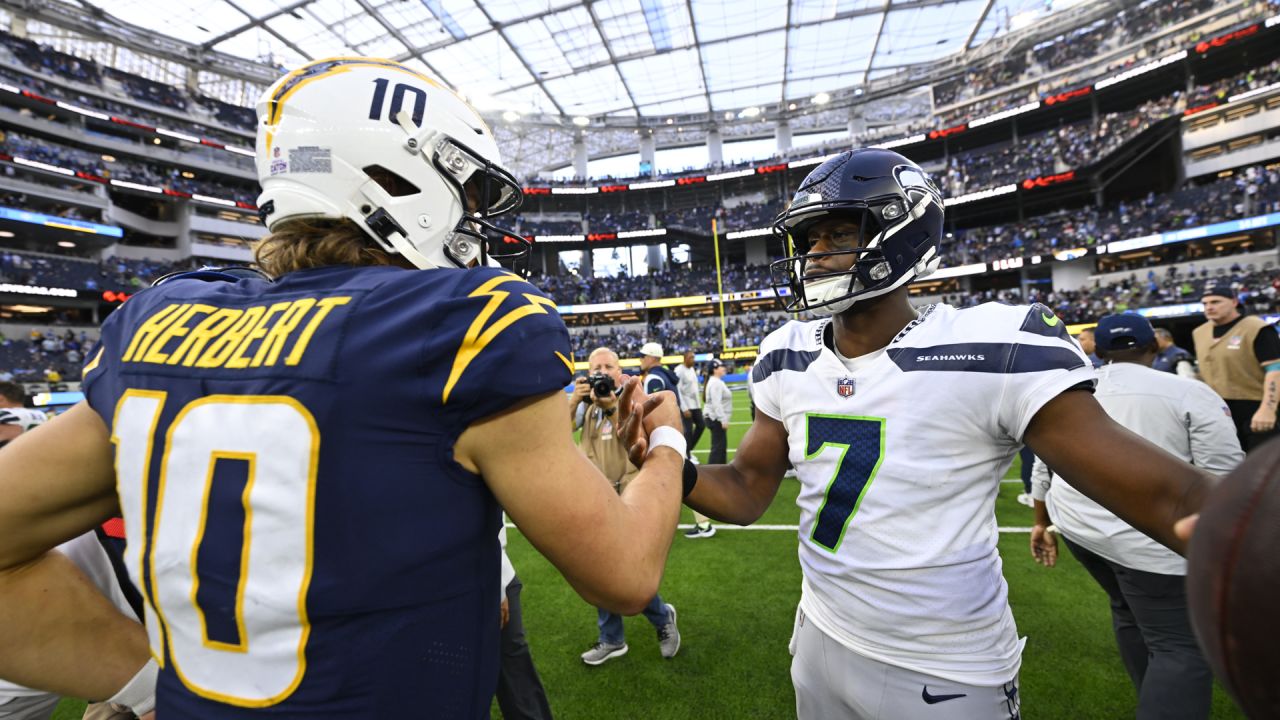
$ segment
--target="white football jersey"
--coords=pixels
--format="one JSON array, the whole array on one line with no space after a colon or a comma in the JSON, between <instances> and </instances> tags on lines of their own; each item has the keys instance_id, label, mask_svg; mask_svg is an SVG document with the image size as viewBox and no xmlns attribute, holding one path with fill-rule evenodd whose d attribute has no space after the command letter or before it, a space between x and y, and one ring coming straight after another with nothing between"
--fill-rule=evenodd
<instances>
[{"instance_id":1,"label":"white football jersey","mask_svg":"<svg viewBox=\"0 0 1280 720\"><path fill-rule=\"evenodd\" d=\"M55 550L69 558L120 612L131 618L136 617L120 586L110 559L94 532L90 531L60 545ZM15 698L51 695L45 691L31 689L0 679L0 715L3 715L3 705Z\"/></svg>"},{"instance_id":2,"label":"white football jersey","mask_svg":"<svg viewBox=\"0 0 1280 720\"><path fill-rule=\"evenodd\" d=\"M997 687L1018 674L1021 652L1003 578L994 505L1001 479L1018 451L1027 424L1045 403L1073 386L1094 384L1093 368L1058 318L1042 305L1012 306L991 303L963 310L940 304L926 307L884 350L846 362L829 346L830 319L789 323L766 337L751 377L757 409L786 424L790 458L800 480L799 556L804 578L801 607L819 628L854 651L879 661L966 684Z\"/></svg>"},{"instance_id":3,"label":"white football jersey","mask_svg":"<svg viewBox=\"0 0 1280 720\"><path fill-rule=\"evenodd\" d=\"M0 408L0 425L18 425L22 427L24 432L28 431L46 422L48 417L43 411L26 408Z\"/></svg>"}]
</instances>

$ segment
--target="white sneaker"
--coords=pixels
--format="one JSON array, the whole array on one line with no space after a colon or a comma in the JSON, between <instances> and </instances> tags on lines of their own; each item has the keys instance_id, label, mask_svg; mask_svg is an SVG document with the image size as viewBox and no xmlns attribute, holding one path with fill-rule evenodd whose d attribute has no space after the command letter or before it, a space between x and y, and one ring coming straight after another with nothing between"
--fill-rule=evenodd
<instances>
[{"instance_id":1,"label":"white sneaker","mask_svg":"<svg viewBox=\"0 0 1280 720\"><path fill-rule=\"evenodd\" d=\"M685 537L691 539L708 538L714 536L716 531L709 521L702 525L694 524L694 526L685 532Z\"/></svg>"},{"instance_id":2,"label":"white sneaker","mask_svg":"<svg viewBox=\"0 0 1280 720\"><path fill-rule=\"evenodd\" d=\"M613 644L601 642L597 642L585 652L581 656L584 663L593 666L597 666L612 658L619 657L626 654L629 648L625 642L620 644Z\"/></svg>"},{"instance_id":3,"label":"white sneaker","mask_svg":"<svg viewBox=\"0 0 1280 720\"><path fill-rule=\"evenodd\" d=\"M667 603L666 607L669 612L669 621L656 630L662 657L668 659L673 658L677 653L680 647L681 639L677 624L677 617L676 610L673 605Z\"/></svg>"},{"instance_id":4,"label":"white sneaker","mask_svg":"<svg viewBox=\"0 0 1280 720\"><path fill-rule=\"evenodd\" d=\"M1030 494L1026 493L1020 493L1017 497L1017 502L1026 506L1030 507L1034 507L1034 499Z\"/></svg>"}]
</instances>

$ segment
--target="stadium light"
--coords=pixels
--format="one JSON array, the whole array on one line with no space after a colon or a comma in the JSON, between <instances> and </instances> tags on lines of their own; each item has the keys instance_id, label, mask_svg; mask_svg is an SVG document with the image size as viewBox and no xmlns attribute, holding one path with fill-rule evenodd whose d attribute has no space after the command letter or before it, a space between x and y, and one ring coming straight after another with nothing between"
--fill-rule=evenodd
<instances>
[{"instance_id":1,"label":"stadium light","mask_svg":"<svg viewBox=\"0 0 1280 720\"><path fill-rule=\"evenodd\" d=\"M116 157L108 154L105 154L100 157L105 162L116 162Z\"/></svg>"},{"instance_id":2,"label":"stadium light","mask_svg":"<svg viewBox=\"0 0 1280 720\"><path fill-rule=\"evenodd\" d=\"M793 111L797 109L797 104L793 102L788 104L788 110L789 110Z\"/></svg>"},{"instance_id":3,"label":"stadium light","mask_svg":"<svg viewBox=\"0 0 1280 720\"><path fill-rule=\"evenodd\" d=\"M1019 30L1033 24L1040 14L1040 11L1034 9L1015 14L1009 21L1010 30Z\"/></svg>"},{"instance_id":4,"label":"stadium light","mask_svg":"<svg viewBox=\"0 0 1280 720\"><path fill-rule=\"evenodd\" d=\"M512 123L516 122L520 119L520 115L514 111L509 110L502 113L502 118L507 122Z\"/></svg>"},{"instance_id":5,"label":"stadium light","mask_svg":"<svg viewBox=\"0 0 1280 720\"><path fill-rule=\"evenodd\" d=\"M759 116L761 112L760 108L753 106L744 109L739 113L739 117L752 118Z\"/></svg>"},{"instance_id":6,"label":"stadium light","mask_svg":"<svg viewBox=\"0 0 1280 720\"><path fill-rule=\"evenodd\" d=\"M816 104L820 105L824 105L830 102L831 98L830 94L825 92L820 92L814 96L812 100Z\"/></svg>"},{"instance_id":7,"label":"stadium light","mask_svg":"<svg viewBox=\"0 0 1280 720\"><path fill-rule=\"evenodd\" d=\"M584 116L576 116L571 119L572 124L578 127L587 127L590 123L590 119Z\"/></svg>"},{"instance_id":8,"label":"stadium light","mask_svg":"<svg viewBox=\"0 0 1280 720\"><path fill-rule=\"evenodd\" d=\"M15 236L13 232L5 230L7 231L0 231L0 237L7 238L11 238Z\"/></svg>"},{"instance_id":9,"label":"stadium light","mask_svg":"<svg viewBox=\"0 0 1280 720\"><path fill-rule=\"evenodd\" d=\"M75 248L76 246L75 242L67 241L63 240L63 241L56 242L58 246L64 248Z\"/></svg>"}]
</instances>

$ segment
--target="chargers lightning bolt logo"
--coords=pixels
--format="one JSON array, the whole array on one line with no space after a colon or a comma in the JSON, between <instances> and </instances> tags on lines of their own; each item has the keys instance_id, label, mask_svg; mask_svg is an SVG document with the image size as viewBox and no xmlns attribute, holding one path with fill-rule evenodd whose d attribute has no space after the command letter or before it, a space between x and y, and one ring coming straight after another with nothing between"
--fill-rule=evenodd
<instances>
[{"instance_id":1,"label":"chargers lightning bolt logo","mask_svg":"<svg viewBox=\"0 0 1280 720\"><path fill-rule=\"evenodd\" d=\"M444 387L442 401L447 403L451 391L473 359L481 353L501 332L521 318L536 314L547 314L546 307L556 308L554 301L531 293L520 293L529 302L507 312L486 328L486 324L512 293L495 288L509 282L524 283L517 275L503 274L490 279L471 292L468 297L489 296L487 304L475 318L468 329L454 360L449 377ZM557 351L558 356L573 370L572 363Z\"/></svg>"}]
</instances>

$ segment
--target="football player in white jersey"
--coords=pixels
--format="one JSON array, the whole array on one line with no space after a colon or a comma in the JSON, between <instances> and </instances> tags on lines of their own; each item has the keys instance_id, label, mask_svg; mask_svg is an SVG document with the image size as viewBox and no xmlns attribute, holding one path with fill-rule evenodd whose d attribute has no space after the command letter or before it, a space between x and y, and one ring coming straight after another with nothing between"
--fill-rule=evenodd
<instances>
[{"instance_id":1,"label":"football player in white jersey","mask_svg":"<svg viewBox=\"0 0 1280 720\"><path fill-rule=\"evenodd\" d=\"M0 448L21 434L48 421L45 412L24 407L26 396L24 388L13 382L0 382Z\"/></svg>"},{"instance_id":2,"label":"football player in white jersey","mask_svg":"<svg viewBox=\"0 0 1280 720\"><path fill-rule=\"evenodd\" d=\"M132 611L121 588L110 560L93 532L88 532L61 545L55 550L70 559L101 592L123 613L132 617ZM48 420L45 412L24 407L26 396L23 386L12 382L0 382L0 447ZM49 717L61 699L57 694L34 690L0 679L0 720L30 720ZM105 708L99 708L98 717L106 717Z\"/></svg>"},{"instance_id":3,"label":"football player in white jersey","mask_svg":"<svg viewBox=\"0 0 1280 720\"><path fill-rule=\"evenodd\" d=\"M863 149L844 153L823 163L808 176L773 230L794 240L799 253L772 264L773 281L788 312L812 312L821 319L789 322L766 338L750 380L758 414L730 464L686 468L687 505L715 519L745 525L755 522L771 503L790 461L801 481L799 543L804 585L791 645L798 714L801 720L843 718L1001 720L1020 717L1017 684L1022 646L1009 608L999 553L994 505L1001 479L1024 442L1075 486L1163 544L1181 552L1186 544L1174 534L1175 521L1197 511L1214 479L1113 423L1093 398L1094 370L1057 318L1047 307L988 304L963 311L940 303L917 311L908 300L907 283L937 269L944 207L938 190L918 166L891 150Z\"/></svg>"}]
</instances>

